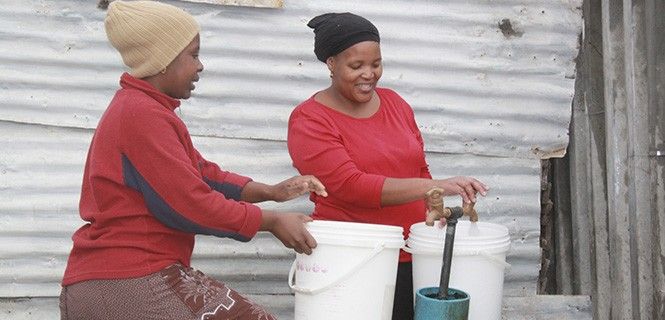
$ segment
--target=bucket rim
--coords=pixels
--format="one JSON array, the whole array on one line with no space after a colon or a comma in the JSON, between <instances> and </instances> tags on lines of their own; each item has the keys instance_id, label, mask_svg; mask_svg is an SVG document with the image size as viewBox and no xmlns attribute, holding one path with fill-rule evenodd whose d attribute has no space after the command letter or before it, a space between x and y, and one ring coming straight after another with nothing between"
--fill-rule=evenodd
<instances>
[{"instance_id":1,"label":"bucket rim","mask_svg":"<svg viewBox=\"0 0 665 320\"><path fill-rule=\"evenodd\" d=\"M308 225L317 226L322 225L320 226L330 225L347 226L351 228L373 229L380 230L402 230L404 229L400 226L381 224L368 223L356 222L345 221L327 220L314 220L306 223Z\"/></svg>"},{"instance_id":2,"label":"bucket rim","mask_svg":"<svg viewBox=\"0 0 665 320\"><path fill-rule=\"evenodd\" d=\"M477 247L472 248L466 247L454 247L453 252L453 256L471 256L476 255L480 252L485 252L491 254L499 254L506 255L510 249L512 244L508 243L500 246L486 247L479 248ZM430 247L426 247L412 246L406 243L403 249L407 252L413 255L419 255L419 254L431 256L439 256L443 255L443 246L438 248Z\"/></svg>"},{"instance_id":3,"label":"bucket rim","mask_svg":"<svg viewBox=\"0 0 665 320\"><path fill-rule=\"evenodd\" d=\"M453 252L470 251L476 251L480 250L485 251L495 251L499 252L504 251L506 252L510 250L511 244L509 243L500 244L491 246L482 246L484 247L476 246L454 246ZM443 252L445 246L437 246L439 247L432 246L428 246L414 245L413 243L405 242L405 248L409 248L413 250L424 251L429 251L439 253Z\"/></svg>"},{"instance_id":4,"label":"bucket rim","mask_svg":"<svg viewBox=\"0 0 665 320\"><path fill-rule=\"evenodd\" d=\"M490 238L468 237L457 237L456 235L455 240L458 241L458 240L464 243L490 243L501 242L510 240L510 237L494 237ZM445 235L442 237L424 237L420 235L416 234L409 234L408 239L412 239L415 241L429 243L442 243L445 239Z\"/></svg>"},{"instance_id":5,"label":"bucket rim","mask_svg":"<svg viewBox=\"0 0 665 320\"><path fill-rule=\"evenodd\" d=\"M323 235L313 235L318 244L326 244L338 246L370 248L374 247L378 244L383 243L385 248L394 249L402 249L405 245L405 241L402 237L398 238L395 237L391 238L355 238L351 239L347 238L334 237Z\"/></svg>"},{"instance_id":6,"label":"bucket rim","mask_svg":"<svg viewBox=\"0 0 665 320\"><path fill-rule=\"evenodd\" d=\"M502 242L486 243L479 244L477 243L468 244L456 243L454 245L454 250L472 249L485 248L501 248L505 246L508 246L512 243L509 241L500 241ZM412 248L417 248L437 250L441 251L445 246L443 242L439 243L429 243L417 242L407 239L404 244Z\"/></svg>"},{"instance_id":7,"label":"bucket rim","mask_svg":"<svg viewBox=\"0 0 665 320\"><path fill-rule=\"evenodd\" d=\"M380 232L376 232L371 230L367 231L359 230L352 230L330 229L307 228L308 231L313 234L318 234L336 236L342 235L349 236L374 237L397 237L404 238L404 234L400 231Z\"/></svg>"},{"instance_id":8,"label":"bucket rim","mask_svg":"<svg viewBox=\"0 0 665 320\"><path fill-rule=\"evenodd\" d=\"M456 228L456 239L465 239L480 240L482 241L487 240L509 238L510 234L509 230L506 226L488 222L473 222L480 229L499 231L489 235L481 235L470 237L465 237L464 231L469 230L473 223L469 221L458 221ZM424 239L441 239L445 236L446 228L439 229L435 226L427 226L424 221L410 225L409 232L409 237L414 236ZM433 234L432 230L436 230Z\"/></svg>"},{"instance_id":9,"label":"bucket rim","mask_svg":"<svg viewBox=\"0 0 665 320\"><path fill-rule=\"evenodd\" d=\"M320 243L358 247L373 247L378 243L384 243L387 248L403 248L405 241L403 233L403 228L399 226L362 223L340 221L320 220L316 220L306 224L306 228L315 239Z\"/></svg>"},{"instance_id":10,"label":"bucket rim","mask_svg":"<svg viewBox=\"0 0 665 320\"><path fill-rule=\"evenodd\" d=\"M483 246L462 246L455 244L453 250L476 250L497 249L501 249L506 247L510 247L511 244L508 242L503 243ZM405 246L413 249L424 250L430 250L442 252L444 248L444 245L435 246L433 245L424 245L405 241Z\"/></svg>"},{"instance_id":11,"label":"bucket rim","mask_svg":"<svg viewBox=\"0 0 665 320\"><path fill-rule=\"evenodd\" d=\"M433 300L442 301L437 299L426 296L430 294L438 293L440 287L424 287L416 290L416 296L420 296L418 298L429 300ZM462 295L462 298L446 300L444 300L448 303L457 303L470 300L470 294L460 289L449 287L448 289L448 293L451 294L457 293Z\"/></svg>"}]
</instances>

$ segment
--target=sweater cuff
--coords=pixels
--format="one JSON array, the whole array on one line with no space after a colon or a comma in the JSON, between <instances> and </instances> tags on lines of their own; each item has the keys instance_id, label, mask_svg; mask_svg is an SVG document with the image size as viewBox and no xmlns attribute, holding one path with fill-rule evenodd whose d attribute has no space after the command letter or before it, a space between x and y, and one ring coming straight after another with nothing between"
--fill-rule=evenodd
<instances>
[{"instance_id":1,"label":"sweater cuff","mask_svg":"<svg viewBox=\"0 0 665 320\"><path fill-rule=\"evenodd\" d=\"M240 175L230 172L229 171L226 177L225 176L224 182L239 186L242 189L248 183L253 180L251 178Z\"/></svg>"},{"instance_id":2,"label":"sweater cuff","mask_svg":"<svg viewBox=\"0 0 665 320\"><path fill-rule=\"evenodd\" d=\"M371 175L367 182L367 192L368 198L372 207L378 208L382 208L381 201L383 187L386 177L378 175Z\"/></svg>"},{"instance_id":3,"label":"sweater cuff","mask_svg":"<svg viewBox=\"0 0 665 320\"><path fill-rule=\"evenodd\" d=\"M262 222L262 213L261 209L257 206L249 203L245 203L246 207L246 217L245 222L238 232L241 235L249 240L254 237L259 230Z\"/></svg>"}]
</instances>

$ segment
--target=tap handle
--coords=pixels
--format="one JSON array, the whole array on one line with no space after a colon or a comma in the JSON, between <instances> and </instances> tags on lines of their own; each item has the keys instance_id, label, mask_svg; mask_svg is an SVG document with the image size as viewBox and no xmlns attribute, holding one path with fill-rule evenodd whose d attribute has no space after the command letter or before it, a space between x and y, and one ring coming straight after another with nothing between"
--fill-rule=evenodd
<instances>
[{"instance_id":1,"label":"tap handle","mask_svg":"<svg viewBox=\"0 0 665 320\"><path fill-rule=\"evenodd\" d=\"M464 215L469 216L471 222L477 222L478 220L478 216L477 212L474 207L475 203L473 202L469 202L471 203L465 203L462 208L463 212Z\"/></svg>"}]
</instances>

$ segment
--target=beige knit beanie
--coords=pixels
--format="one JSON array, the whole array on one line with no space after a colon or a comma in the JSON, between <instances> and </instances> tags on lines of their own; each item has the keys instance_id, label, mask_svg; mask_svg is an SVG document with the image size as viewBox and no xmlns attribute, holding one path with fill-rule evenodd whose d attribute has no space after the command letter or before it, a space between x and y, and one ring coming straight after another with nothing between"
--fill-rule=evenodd
<instances>
[{"instance_id":1,"label":"beige knit beanie","mask_svg":"<svg viewBox=\"0 0 665 320\"><path fill-rule=\"evenodd\" d=\"M174 6L154 1L122 1L118 0L110 3L105 21L105 25L107 36L110 42L120 53L125 64L131 68L130 74L138 79L157 74L172 62L177 56L194 38L200 32L200 27L193 17L181 9Z\"/></svg>"}]
</instances>

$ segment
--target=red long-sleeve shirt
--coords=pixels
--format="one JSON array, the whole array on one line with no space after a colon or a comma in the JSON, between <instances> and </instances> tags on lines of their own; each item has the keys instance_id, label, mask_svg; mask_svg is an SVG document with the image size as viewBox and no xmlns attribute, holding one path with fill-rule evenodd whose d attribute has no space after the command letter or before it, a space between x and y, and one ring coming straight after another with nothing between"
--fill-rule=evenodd
<instances>
[{"instance_id":1,"label":"red long-sleeve shirt","mask_svg":"<svg viewBox=\"0 0 665 320\"><path fill-rule=\"evenodd\" d=\"M385 177L400 178L431 178L425 158L422 138L414 118L413 110L398 94L391 90L377 87L376 91L380 99L380 108L372 117L360 119L351 117L321 104L312 97L302 103L294 109L289 120L288 139L288 148L295 167L304 175L315 175L326 187L329 197L321 197L313 194L309 197L316 205L312 216L316 219L358 222L402 226L406 235L412 224L424 220L426 209L424 199L400 205L388 206L381 206L381 194ZM410 256L405 252L401 252L399 261L410 261Z\"/></svg>"},{"instance_id":2,"label":"red long-sleeve shirt","mask_svg":"<svg viewBox=\"0 0 665 320\"><path fill-rule=\"evenodd\" d=\"M175 262L189 266L194 243L194 234L205 234L247 241L255 235L261 224L261 209L251 204L239 201L242 189L251 179L221 170L217 165L204 159L194 147L186 126L174 111L180 103L155 89L147 82L123 73L120 83L122 89L118 90L98 125L89 150L84 172L79 208L81 218L88 222L73 234L73 244L62 284L67 285L90 279L113 279L138 277L153 273Z\"/></svg>"}]
</instances>

